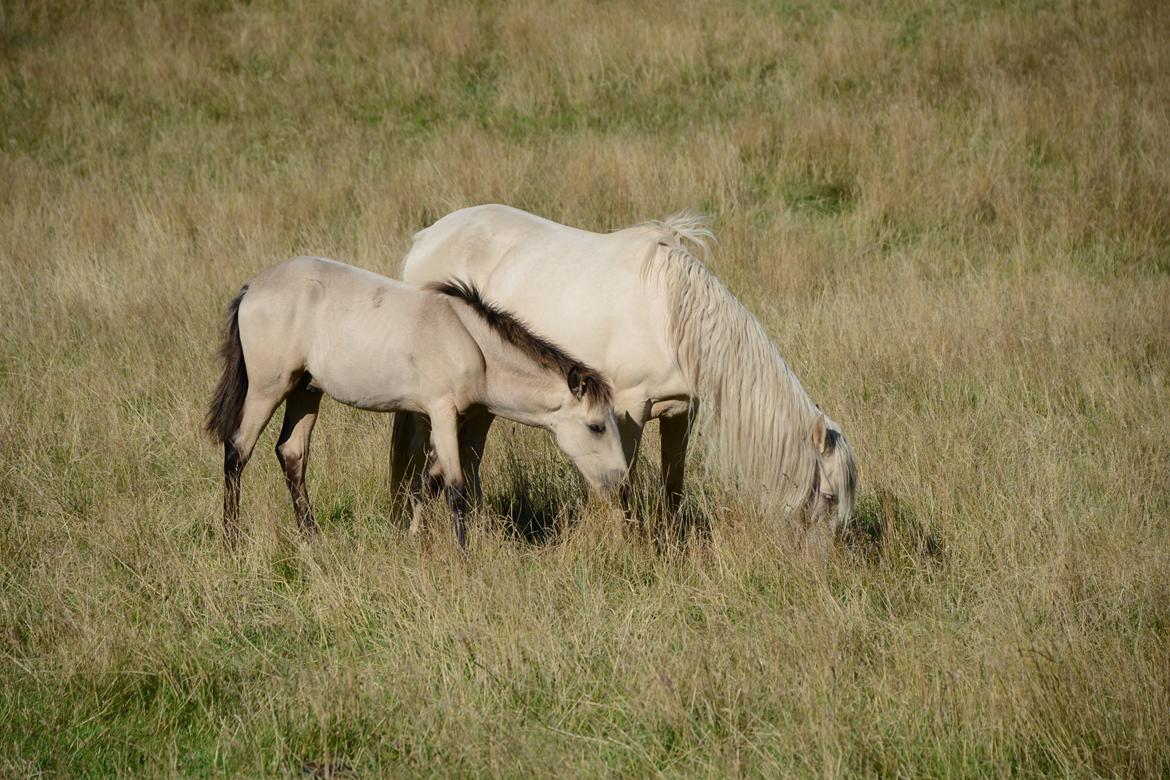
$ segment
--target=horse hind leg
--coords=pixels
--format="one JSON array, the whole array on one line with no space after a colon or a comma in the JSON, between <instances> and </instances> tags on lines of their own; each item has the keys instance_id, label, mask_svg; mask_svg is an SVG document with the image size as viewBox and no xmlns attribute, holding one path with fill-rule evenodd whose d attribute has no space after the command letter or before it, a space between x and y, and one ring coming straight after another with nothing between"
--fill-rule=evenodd
<instances>
[{"instance_id":1,"label":"horse hind leg","mask_svg":"<svg viewBox=\"0 0 1170 780\"><path fill-rule=\"evenodd\" d=\"M235 432L224 443L224 473L225 483L223 524L225 544L230 548L236 546L239 540L239 511L242 473L251 456L260 435L276 408L283 399L283 393L269 393L250 386L242 408L240 423Z\"/></svg>"},{"instance_id":2,"label":"horse hind leg","mask_svg":"<svg viewBox=\"0 0 1170 780\"><path fill-rule=\"evenodd\" d=\"M421 435L420 427L425 427L426 421L424 416L411 412L395 412L393 416L390 468L391 509L393 517L399 517L404 509L408 514L413 507L418 491L422 473L425 469L426 457L426 438Z\"/></svg>"},{"instance_id":3,"label":"horse hind leg","mask_svg":"<svg viewBox=\"0 0 1170 780\"><path fill-rule=\"evenodd\" d=\"M395 413L392 437L391 476L392 510L395 515L404 510L411 534L415 536L421 529L421 520L423 512L423 499L428 493L433 495L442 487L438 464L432 456L432 448L430 442L430 422L426 415L410 412Z\"/></svg>"},{"instance_id":4,"label":"horse hind leg","mask_svg":"<svg viewBox=\"0 0 1170 780\"><path fill-rule=\"evenodd\" d=\"M284 472L300 531L306 537L313 537L317 532L318 528L312 512L310 501L305 483L305 479L311 434L317 419L322 393L309 387L310 376L305 372L294 391L286 399L284 420L275 451Z\"/></svg>"}]
</instances>

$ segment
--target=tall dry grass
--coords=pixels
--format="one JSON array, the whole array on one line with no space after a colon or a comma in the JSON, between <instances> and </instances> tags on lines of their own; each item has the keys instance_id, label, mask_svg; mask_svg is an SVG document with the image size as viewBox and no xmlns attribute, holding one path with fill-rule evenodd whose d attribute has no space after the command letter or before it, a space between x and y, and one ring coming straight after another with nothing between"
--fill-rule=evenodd
<instances>
[{"instance_id":1,"label":"tall dry grass","mask_svg":"<svg viewBox=\"0 0 1170 780\"><path fill-rule=\"evenodd\" d=\"M0 6L0 775L292 775L346 768L356 774L981 775L1164 776L1170 772L1170 199L1170 6L1160 2L894 3L232 3L28 2ZM541 435L502 426L489 446L487 510L475 526L471 561L458 560L437 506L427 535L410 540L386 516L387 420L325 403L308 478L324 534L313 545L300 544L267 433L245 477L246 551L228 556L218 542L219 452L198 430L216 369L213 358L221 307L252 272L295 253L320 253L393 274L413 232L453 208L501 200L598 231L691 208L709 211L720 241L713 267L761 318L808 387L848 432L862 464L861 541L839 547L823 569L794 558L773 518L753 516L698 468L687 502L711 526L709 543L667 550L625 534L607 509L583 505L574 475ZM654 437L643 499L652 504Z\"/></svg>"}]
</instances>

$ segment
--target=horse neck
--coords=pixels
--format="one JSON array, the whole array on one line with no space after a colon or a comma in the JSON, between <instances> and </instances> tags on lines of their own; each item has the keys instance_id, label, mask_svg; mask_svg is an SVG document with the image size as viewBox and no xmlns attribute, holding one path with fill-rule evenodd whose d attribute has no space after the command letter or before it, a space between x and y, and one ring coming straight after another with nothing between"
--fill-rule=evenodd
<instances>
[{"instance_id":1,"label":"horse neck","mask_svg":"<svg viewBox=\"0 0 1170 780\"><path fill-rule=\"evenodd\" d=\"M520 423L540 427L547 427L552 414L564 404L564 396L568 394L567 384L552 372L534 361L517 348L503 339L467 304L453 299L450 303L469 334L478 345L486 366L484 392L481 402L492 413Z\"/></svg>"},{"instance_id":2,"label":"horse neck","mask_svg":"<svg viewBox=\"0 0 1170 780\"><path fill-rule=\"evenodd\" d=\"M816 471L816 457L808 437L818 409L755 317L680 243L666 246L649 261L647 277L656 280L669 301L671 314L670 331L678 352L679 366L696 395L712 405L717 462L728 476L753 483L768 492L775 491L791 510L800 505L811 493Z\"/></svg>"}]
</instances>

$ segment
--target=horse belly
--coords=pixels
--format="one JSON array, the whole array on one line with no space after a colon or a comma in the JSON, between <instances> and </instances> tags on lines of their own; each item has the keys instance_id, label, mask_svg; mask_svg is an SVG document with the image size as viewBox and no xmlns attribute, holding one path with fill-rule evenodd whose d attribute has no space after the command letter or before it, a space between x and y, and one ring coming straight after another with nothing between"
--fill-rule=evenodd
<instances>
[{"instance_id":1,"label":"horse belly","mask_svg":"<svg viewBox=\"0 0 1170 780\"><path fill-rule=\"evenodd\" d=\"M341 403L364 410L376 411L417 410L415 400L418 394L411 387L416 384L416 372L396 361L368 361L353 353L341 353L336 355L315 360L310 363L308 370L312 377L312 385Z\"/></svg>"},{"instance_id":2,"label":"horse belly","mask_svg":"<svg viewBox=\"0 0 1170 780\"><path fill-rule=\"evenodd\" d=\"M330 324L319 328L306 360L306 369L312 376L314 385L338 401L357 408L374 411L416 410L419 394L419 371L415 359L410 329L386 327L383 322L368 316L347 317L339 312L324 312L324 317L333 319Z\"/></svg>"}]
</instances>

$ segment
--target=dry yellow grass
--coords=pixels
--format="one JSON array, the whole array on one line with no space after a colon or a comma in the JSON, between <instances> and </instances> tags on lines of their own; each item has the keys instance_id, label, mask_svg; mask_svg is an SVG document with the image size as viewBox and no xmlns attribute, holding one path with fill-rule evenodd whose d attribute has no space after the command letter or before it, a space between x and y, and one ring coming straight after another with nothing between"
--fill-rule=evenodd
<instances>
[{"instance_id":1,"label":"dry yellow grass","mask_svg":"<svg viewBox=\"0 0 1170 780\"><path fill-rule=\"evenodd\" d=\"M189 4L26 2L0 8L0 775L288 775L344 767L359 774L636 775L1170 775L1170 7L1163 2L845 3L432 4L207 2ZM229 557L218 544L219 451L200 434L222 306L248 275L295 252L319 253L393 274L414 230L461 205L501 200L595 230L615 228L689 207L709 211L720 241L713 267L759 316L812 392L847 429L862 466L860 523L870 540L841 546L823 569L800 563L775 526L709 479L693 478L689 503L713 525L710 544L670 552L625 536L605 509L581 505L574 476L542 435L501 427L488 450L488 508L461 563L437 507L429 536L412 541L386 518L387 420L325 403L309 477L324 535L301 545L267 434L245 478L246 551ZM550 542L525 542L516 525L553 518L561 532Z\"/></svg>"}]
</instances>

